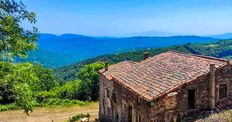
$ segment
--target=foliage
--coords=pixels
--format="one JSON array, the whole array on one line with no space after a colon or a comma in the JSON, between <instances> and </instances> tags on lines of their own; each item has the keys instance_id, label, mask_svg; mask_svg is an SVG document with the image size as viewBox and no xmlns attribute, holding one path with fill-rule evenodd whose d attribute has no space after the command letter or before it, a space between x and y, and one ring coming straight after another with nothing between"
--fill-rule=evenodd
<instances>
[{"instance_id":1,"label":"foliage","mask_svg":"<svg viewBox=\"0 0 232 122\"><path fill-rule=\"evenodd\" d=\"M205 55L212 56L220 58L225 58L230 59L232 54L232 40L220 40L220 41L213 43L197 44L191 44L187 45L189 48L193 50L199 54Z\"/></svg>"},{"instance_id":2,"label":"foliage","mask_svg":"<svg viewBox=\"0 0 232 122\"><path fill-rule=\"evenodd\" d=\"M97 100L99 95L98 96L99 84L99 77L98 70L102 69L104 67L104 63L100 62L98 62L91 64L87 65L78 72L78 77L81 81L80 83L79 90L77 98L83 100L89 100L89 101L93 100Z\"/></svg>"},{"instance_id":3,"label":"foliage","mask_svg":"<svg viewBox=\"0 0 232 122\"><path fill-rule=\"evenodd\" d=\"M51 70L40 67L42 66L37 65L33 65L30 63L21 63L15 64L7 62L0 62L0 99L0 103L4 104L16 102L18 106L24 108L26 113L27 113L33 110L32 109L35 103L37 94L38 94L42 91L46 91L50 90L55 87L56 87L57 82L53 79L48 79L53 76ZM46 74L45 76L41 74Z\"/></svg>"},{"instance_id":4,"label":"foliage","mask_svg":"<svg viewBox=\"0 0 232 122\"><path fill-rule=\"evenodd\" d=\"M7 60L12 59L13 56L17 56L24 57L26 56L26 52L32 50L36 48L37 32L37 28L33 27L32 26L32 30L27 30L20 26L22 22L27 22L30 24L34 24L36 21L35 16L36 15L32 12L27 11L25 5L21 2L16 2L13 0L0 0L0 53L0 59L3 60Z\"/></svg>"},{"instance_id":5,"label":"foliage","mask_svg":"<svg viewBox=\"0 0 232 122\"><path fill-rule=\"evenodd\" d=\"M98 71L99 70L103 68L104 64L103 62L97 62L90 64L86 65L77 73L78 77L78 79L76 80L72 80L59 87L56 88L52 91L56 92L57 97L63 99L75 99L89 101L94 101L98 99L98 81L99 83L98 76L99 76Z\"/></svg>"},{"instance_id":6,"label":"foliage","mask_svg":"<svg viewBox=\"0 0 232 122\"><path fill-rule=\"evenodd\" d=\"M72 117L68 122L75 122L81 119L82 118L86 118L84 117L89 118L90 116L90 114L89 113L85 114L81 113L82 114L78 114Z\"/></svg>"},{"instance_id":7,"label":"foliage","mask_svg":"<svg viewBox=\"0 0 232 122\"><path fill-rule=\"evenodd\" d=\"M56 82L55 78L53 74L53 71L50 69L42 67L40 64L36 64L32 67L34 67L34 71L37 75L38 77L39 75L39 82L36 82L38 83L33 85L36 85L38 89L36 90L42 91L40 90L44 91L48 91L51 90L55 87L59 85L57 81Z\"/></svg>"},{"instance_id":8,"label":"foliage","mask_svg":"<svg viewBox=\"0 0 232 122\"><path fill-rule=\"evenodd\" d=\"M7 62L0 62L0 104L11 104L15 105L15 108L23 108L27 114L32 111L34 106L49 106L66 105L64 106L75 104L84 105L90 103L79 100L87 100L89 101L96 100L98 96L98 75L97 71L103 67L104 63L98 62L91 64L85 66L78 74L80 79L67 82L65 84L61 85L55 80L52 72L50 69L44 68L38 64L34 65L30 63L21 63L15 64ZM1 110L8 110L7 106ZM13 109L12 107L8 109Z\"/></svg>"},{"instance_id":9,"label":"foliage","mask_svg":"<svg viewBox=\"0 0 232 122\"><path fill-rule=\"evenodd\" d=\"M58 87L55 89L54 88L54 92L56 92L56 93L58 97L58 98L65 99L79 99L77 98L79 91L80 84L79 86L80 82L80 80L73 80L75 81L70 81L66 83L62 86Z\"/></svg>"},{"instance_id":10,"label":"foliage","mask_svg":"<svg viewBox=\"0 0 232 122\"><path fill-rule=\"evenodd\" d=\"M17 84L14 88L15 98L17 105L22 107L23 109L24 107L25 113L29 115L29 112L32 112L33 107L35 103L34 99L33 98L33 94L28 84L26 83L19 83L21 84Z\"/></svg>"},{"instance_id":11,"label":"foliage","mask_svg":"<svg viewBox=\"0 0 232 122\"><path fill-rule=\"evenodd\" d=\"M18 109L21 108L17 105L15 104L17 103L10 103L12 104L0 105L0 112L10 110Z\"/></svg>"},{"instance_id":12,"label":"foliage","mask_svg":"<svg viewBox=\"0 0 232 122\"><path fill-rule=\"evenodd\" d=\"M37 32L37 28L33 27L32 26L32 30L27 30L22 27L22 22L27 22L30 24L35 24L36 20L35 17L35 13L27 11L25 5L21 2L17 2L13 0L0 0L0 61L10 61L16 56L23 57L27 57L27 52L36 49ZM43 79L49 77L41 77L35 73L40 73L35 69L38 67L33 67L33 65L29 63L24 63L14 64L7 62L0 62L0 103L9 103L16 102L16 104L24 108L25 111L28 115L28 112L32 111L33 106L34 102L33 96L34 92L44 89L40 84L45 80Z\"/></svg>"},{"instance_id":13,"label":"foliage","mask_svg":"<svg viewBox=\"0 0 232 122\"><path fill-rule=\"evenodd\" d=\"M82 106L90 104L90 102L88 102L77 100L64 99L54 98L49 98L47 99L46 99L37 105L38 106L46 106L48 107L59 106L57 105L61 106L59 105L64 106L68 106L76 104L77 105Z\"/></svg>"}]
</instances>

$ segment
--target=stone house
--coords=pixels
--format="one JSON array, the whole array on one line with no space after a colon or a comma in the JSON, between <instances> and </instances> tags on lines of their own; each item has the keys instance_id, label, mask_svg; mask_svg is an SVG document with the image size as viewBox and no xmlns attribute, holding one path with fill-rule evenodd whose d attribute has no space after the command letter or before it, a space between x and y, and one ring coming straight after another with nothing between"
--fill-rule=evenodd
<instances>
[{"instance_id":1,"label":"stone house","mask_svg":"<svg viewBox=\"0 0 232 122\"><path fill-rule=\"evenodd\" d=\"M99 100L100 107L99 114L99 119L104 122L106 121L121 122L160 122L181 121L186 115L198 113L202 111L220 109L224 106L231 104L230 100L232 99L232 64L227 60L211 57L199 55L189 54L173 51L167 51L169 52L162 53L153 57L149 57L147 53L144 56L144 60L140 62L126 61L110 66L106 65L105 68L99 71L100 75L99 80L100 89L99 92L100 95Z\"/></svg>"}]
</instances>

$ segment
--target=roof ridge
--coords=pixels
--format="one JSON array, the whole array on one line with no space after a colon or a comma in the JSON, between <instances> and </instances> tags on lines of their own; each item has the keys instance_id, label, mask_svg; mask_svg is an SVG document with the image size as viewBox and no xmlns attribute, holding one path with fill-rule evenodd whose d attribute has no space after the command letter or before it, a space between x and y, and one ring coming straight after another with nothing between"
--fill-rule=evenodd
<instances>
[{"instance_id":1,"label":"roof ridge","mask_svg":"<svg viewBox=\"0 0 232 122\"><path fill-rule=\"evenodd\" d=\"M210 59L220 61L227 62L231 60L226 59L218 58L211 56L200 55L198 54L187 53L175 50L170 50L166 52L171 52L178 53L190 56L194 56L202 58Z\"/></svg>"}]
</instances>

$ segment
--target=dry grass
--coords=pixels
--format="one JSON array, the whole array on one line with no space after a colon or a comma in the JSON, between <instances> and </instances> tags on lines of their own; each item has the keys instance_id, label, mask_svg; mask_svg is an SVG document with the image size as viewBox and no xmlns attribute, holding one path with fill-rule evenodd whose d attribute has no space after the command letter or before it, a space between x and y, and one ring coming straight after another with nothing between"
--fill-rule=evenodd
<instances>
[{"instance_id":1,"label":"dry grass","mask_svg":"<svg viewBox=\"0 0 232 122\"><path fill-rule=\"evenodd\" d=\"M213 114L206 118L202 119L199 119L195 122L232 122L232 110L226 110L228 111L221 112L217 114Z\"/></svg>"},{"instance_id":2,"label":"dry grass","mask_svg":"<svg viewBox=\"0 0 232 122\"><path fill-rule=\"evenodd\" d=\"M79 113L90 113L90 120L93 120L98 117L98 112L99 108L98 107L98 103L96 102L97 103L92 103L88 105L81 106L77 105L75 105L68 107L61 107L47 108L36 108L33 113L32 112L30 116L28 116L21 110L16 110L10 111L0 112L0 122L53 122L62 122L66 121L71 117Z\"/></svg>"}]
</instances>

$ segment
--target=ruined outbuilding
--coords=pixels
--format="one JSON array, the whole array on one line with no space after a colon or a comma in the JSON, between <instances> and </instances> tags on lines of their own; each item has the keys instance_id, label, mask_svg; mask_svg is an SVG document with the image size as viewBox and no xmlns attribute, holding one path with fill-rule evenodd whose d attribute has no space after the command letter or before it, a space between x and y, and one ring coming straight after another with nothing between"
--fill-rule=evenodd
<instances>
[{"instance_id":1,"label":"ruined outbuilding","mask_svg":"<svg viewBox=\"0 0 232 122\"><path fill-rule=\"evenodd\" d=\"M116 64L110 66L106 65L104 69L100 70L100 88L99 95L100 93L99 102L100 106L99 117L101 121L120 122L160 122L181 121L186 116L190 114L195 114L207 110L215 110L219 109L227 104L229 104L232 98L232 65L228 60L220 59L212 57L182 53L174 51L167 51L169 52L162 53L153 57L149 57L147 53L144 56L144 60L140 62L126 61Z\"/></svg>"}]
</instances>

